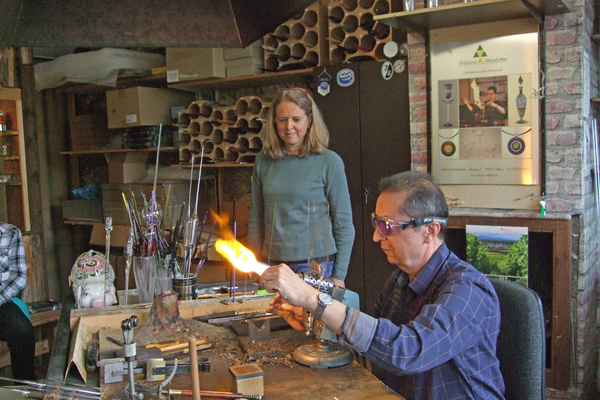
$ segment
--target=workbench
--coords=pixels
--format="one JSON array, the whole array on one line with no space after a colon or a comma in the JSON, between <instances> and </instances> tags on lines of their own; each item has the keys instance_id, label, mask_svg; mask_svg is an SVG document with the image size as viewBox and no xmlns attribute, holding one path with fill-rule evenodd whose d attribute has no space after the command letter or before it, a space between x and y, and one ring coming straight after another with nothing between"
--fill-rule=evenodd
<instances>
[{"instance_id":1,"label":"workbench","mask_svg":"<svg viewBox=\"0 0 600 400\"><path fill-rule=\"evenodd\" d=\"M279 350L263 356L257 351L258 358L248 360L248 348L241 350L240 344L247 344L249 340L238 337L233 329L218 340L214 335L209 338L215 346L198 352L198 357L206 357L210 363L210 372L200 372L200 390L231 391L231 376L228 367L252 362L257 364L264 372L264 398L267 400L292 398L317 400L322 399L333 400L364 399L395 400L403 399L355 361L345 366L326 369L312 369L294 362L292 355L294 349L303 344L316 343L316 339L290 329L271 331L271 340L261 343L262 349ZM149 311L150 303L145 305L115 306L103 310L103 315L97 315L98 311L90 309L72 310L67 320L66 315L61 315L59 331L67 324L70 331L76 324L84 322L89 329L109 332L118 333L121 321L135 314L143 321ZM185 301L180 302L180 315L185 318L192 318L203 315L209 315L233 309L243 312L252 311L263 311L270 297L249 297L242 297L234 303L219 299L208 299ZM56 382L64 379L67 358L68 347L58 341L66 338L57 334L57 340L48 373L47 380ZM128 399L124 391L128 381L126 376L123 382L107 384L101 383L102 399ZM177 374L167 388L178 389L191 389L190 374ZM146 382L143 376L136 374L136 383L148 386L156 385L161 382ZM71 374L67 379L67 384L83 383ZM109 349L102 338L100 342L101 352ZM94 386L93 377L89 377L88 384ZM63 304L63 311L70 306Z\"/></svg>"}]
</instances>

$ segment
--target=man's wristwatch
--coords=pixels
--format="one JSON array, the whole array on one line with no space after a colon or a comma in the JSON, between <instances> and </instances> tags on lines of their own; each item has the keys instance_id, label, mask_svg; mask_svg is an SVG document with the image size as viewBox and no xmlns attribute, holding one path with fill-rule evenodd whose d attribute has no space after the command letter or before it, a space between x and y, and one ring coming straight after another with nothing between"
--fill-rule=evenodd
<instances>
[{"instance_id":1,"label":"man's wristwatch","mask_svg":"<svg viewBox=\"0 0 600 400\"><path fill-rule=\"evenodd\" d=\"M326 308L332 304L333 304L333 298L330 294L324 293L320 293L318 297L318 303L317 307L314 312L313 315L315 319L320 320Z\"/></svg>"}]
</instances>

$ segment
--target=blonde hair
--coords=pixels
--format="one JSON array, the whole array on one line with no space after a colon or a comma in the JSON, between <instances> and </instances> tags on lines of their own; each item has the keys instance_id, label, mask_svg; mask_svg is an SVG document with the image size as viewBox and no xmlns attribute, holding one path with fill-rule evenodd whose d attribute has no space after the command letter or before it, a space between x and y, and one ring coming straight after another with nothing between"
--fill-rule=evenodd
<instances>
[{"instance_id":1,"label":"blonde hair","mask_svg":"<svg viewBox=\"0 0 600 400\"><path fill-rule=\"evenodd\" d=\"M263 141L263 151L271 157L278 160L283 158L287 155L284 142L280 137L277 131L276 122L276 110L278 105L286 101L294 103L303 110L309 119L312 117L312 122L304 138L300 152L298 157L306 157L312 154L321 154L327 149L329 141L329 133L322 116L316 104L305 88L283 88L279 89L273 100L268 114L267 125Z\"/></svg>"}]
</instances>

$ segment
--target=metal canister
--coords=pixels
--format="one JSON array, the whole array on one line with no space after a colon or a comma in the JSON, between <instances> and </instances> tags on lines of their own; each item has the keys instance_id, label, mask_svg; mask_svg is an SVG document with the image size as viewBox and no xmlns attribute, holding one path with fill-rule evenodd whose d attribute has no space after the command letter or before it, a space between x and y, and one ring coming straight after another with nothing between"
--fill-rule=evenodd
<instances>
[{"instance_id":1,"label":"metal canister","mask_svg":"<svg viewBox=\"0 0 600 400\"><path fill-rule=\"evenodd\" d=\"M179 277L173 278L172 284L174 292L178 293L179 300L188 300L197 299L197 278L196 274L191 274L187 277Z\"/></svg>"}]
</instances>

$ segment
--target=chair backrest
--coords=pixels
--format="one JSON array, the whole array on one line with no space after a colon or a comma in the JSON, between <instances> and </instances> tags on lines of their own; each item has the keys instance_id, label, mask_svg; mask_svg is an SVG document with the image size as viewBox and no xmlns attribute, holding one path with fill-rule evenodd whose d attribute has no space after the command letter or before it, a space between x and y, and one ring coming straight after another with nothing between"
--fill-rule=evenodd
<instances>
[{"instance_id":1,"label":"chair backrest","mask_svg":"<svg viewBox=\"0 0 600 400\"><path fill-rule=\"evenodd\" d=\"M505 395L506 400L546 400L545 377L546 349L544 316L540 297L532 290L518 283L494 279L490 279L495 289L499 299L501 315L501 323L497 347L497 355L506 388Z\"/></svg>"}]
</instances>

